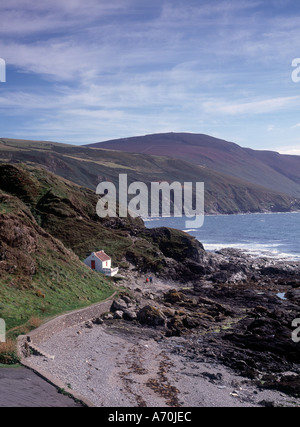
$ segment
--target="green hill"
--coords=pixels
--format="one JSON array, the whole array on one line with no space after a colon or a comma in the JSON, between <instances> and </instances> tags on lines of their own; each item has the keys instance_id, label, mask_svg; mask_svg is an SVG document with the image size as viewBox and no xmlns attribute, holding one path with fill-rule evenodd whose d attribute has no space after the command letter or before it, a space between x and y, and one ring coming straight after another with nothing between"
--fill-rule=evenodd
<instances>
[{"instance_id":1,"label":"green hill","mask_svg":"<svg viewBox=\"0 0 300 427\"><path fill-rule=\"evenodd\" d=\"M177 230L163 228L149 231L140 219L122 218L100 219L96 214L96 206L98 198L93 191L79 186L49 172L42 168L21 164L1 164L0 169L0 317L6 320L9 336L13 337L32 325L34 320L52 316L58 313L92 304L111 295L114 289L112 280L87 268L81 261L91 252L103 248L120 267L128 268L128 261L142 271L149 271L175 278L188 277L204 255L203 247L196 239Z\"/></svg>"},{"instance_id":2,"label":"green hill","mask_svg":"<svg viewBox=\"0 0 300 427\"><path fill-rule=\"evenodd\" d=\"M107 298L113 291L112 283L103 276L89 270L72 251L67 249L60 241L56 239L39 226L29 207L18 198L0 190L0 317L5 319L9 337L16 335L20 332L19 326L24 326L34 318L42 318L73 309L89 305L94 302Z\"/></svg>"}]
</instances>

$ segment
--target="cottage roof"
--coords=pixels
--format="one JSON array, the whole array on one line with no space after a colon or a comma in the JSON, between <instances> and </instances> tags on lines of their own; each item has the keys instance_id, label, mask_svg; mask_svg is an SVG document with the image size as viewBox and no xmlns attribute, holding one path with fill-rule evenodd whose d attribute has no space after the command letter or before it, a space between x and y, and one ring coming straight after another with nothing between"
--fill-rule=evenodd
<instances>
[{"instance_id":1,"label":"cottage roof","mask_svg":"<svg viewBox=\"0 0 300 427\"><path fill-rule=\"evenodd\" d=\"M102 262L111 260L111 259L102 249L101 251L95 252L95 256L102 261Z\"/></svg>"}]
</instances>

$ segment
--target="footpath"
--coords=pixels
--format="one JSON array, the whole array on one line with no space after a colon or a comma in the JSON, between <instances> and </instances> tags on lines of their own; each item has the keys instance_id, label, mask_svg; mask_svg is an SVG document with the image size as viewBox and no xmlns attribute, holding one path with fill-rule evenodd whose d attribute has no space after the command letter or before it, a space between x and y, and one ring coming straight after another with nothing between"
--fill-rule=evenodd
<instances>
[{"instance_id":1,"label":"footpath","mask_svg":"<svg viewBox=\"0 0 300 427\"><path fill-rule=\"evenodd\" d=\"M73 325L82 323L102 314L103 312L108 311L116 292L111 297L104 301L93 305L89 307L64 314L49 321L26 336L20 336L18 339L18 351L21 358L21 364L24 366L13 368L0 368L0 408L7 407L74 407L93 406L78 395L69 390L69 395L61 394L65 385L46 373L37 369L29 364L21 351L25 342L30 341L30 346L32 350L36 350L38 345L48 338ZM78 399L82 402L81 404Z\"/></svg>"}]
</instances>

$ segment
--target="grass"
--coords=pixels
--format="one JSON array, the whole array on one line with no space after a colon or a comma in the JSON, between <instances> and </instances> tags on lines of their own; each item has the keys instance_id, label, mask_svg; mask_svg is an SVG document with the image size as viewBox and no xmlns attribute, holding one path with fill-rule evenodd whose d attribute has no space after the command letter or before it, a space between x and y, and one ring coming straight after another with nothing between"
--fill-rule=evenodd
<instances>
[{"instance_id":1,"label":"grass","mask_svg":"<svg viewBox=\"0 0 300 427\"><path fill-rule=\"evenodd\" d=\"M1 243L0 284L0 318L5 320L7 342L0 345L0 363L11 364L17 363L15 340L21 334L23 335L36 328L45 320L64 313L83 308L102 301L111 296L115 290L114 281L97 272L93 271L84 265L76 255L40 227L43 215L48 218L57 218L53 223L53 228L57 227L56 238L63 240L64 230L69 230L70 236L74 235L76 243L94 236L96 223L89 217L93 215L93 205L89 198L95 199L90 190L82 189L40 169L32 169L32 167L14 167L10 165L1 165L2 183L6 190L0 192L0 239ZM105 231L114 244L115 235L100 225L100 235L102 239ZM79 228L82 222L87 224L88 232L85 237L83 233L84 228ZM126 247L130 242L124 237L118 242ZM65 219L70 217L74 219L69 222ZM38 203L41 210L36 208Z\"/></svg>"},{"instance_id":2,"label":"grass","mask_svg":"<svg viewBox=\"0 0 300 427\"><path fill-rule=\"evenodd\" d=\"M108 298L114 291L113 281L99 273L90 270L75 257L67 260L64 255L59 256L57 252L48 248L42 248L35 258L36 272L31 279L27 277L8 275L0 280L0 315L6 322L8 338L13 338L38 326L45 319L69 311L85 307Z\"/></svg>"},{"instance_id":3,"label":"grass","mask_svg":"<svg viewBox=\"0 0 300 427\"><path fill-rule=\"evenodd\" d=\"M113 280L89 269L74 256L67 260L63 255L59 256L57 252L48 248L42 248L35 259L37 270L32 278L20 275L16 276L11 274L0 278L0 318L5 319L7 343L0 343L0 363L4 364L13 365L19 362L16 352L16 338L20 335L25 335L42 324L46 320L60 314L85 307L104 300L111 296L115 290Z\"/></svg>"},{"instance_id":4,"label":"grass","mask_svg":"<svg viewBox=\"0 0 300 427\"><path fill-rule=\"evenodd\" d=\"M19 362L16 352L16 338L20 335L25 335L42 324L47 319L60 314L85 307L104 300L112 295L114 291L113 282L98 273L86 271L84 267L78 266L77 269L69 269L58 263L51 264L51 259L48 263L35 277L29 289L18 289L13 286L9 286L8 281L0 283L0 298L1 302L0 317L5 319L7 328L6 334L7 338L6 343L0 343L0 363L4 364L13 365Z\"/></svg>"}]
</instances>

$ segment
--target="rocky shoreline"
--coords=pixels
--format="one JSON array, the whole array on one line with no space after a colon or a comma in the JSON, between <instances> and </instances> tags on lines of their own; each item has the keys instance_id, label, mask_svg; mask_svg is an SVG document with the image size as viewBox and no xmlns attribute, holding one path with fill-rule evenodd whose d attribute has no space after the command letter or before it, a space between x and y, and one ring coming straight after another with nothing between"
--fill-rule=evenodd
<instances>
[{"instance_id":1,"label":"rocky shoreline","mask_svg":"<svg viewBox=\"0 0 300 427\"><path fill-rule=\"evenodd\" d=\"M252 257L237 250L225 249L216 253L202 253L201 263L196 264L193 279L173 281L171 273L169 278L153 275L153 283L146 283L146 276L132 267L124 271L119 297L112 304L110 312L56 335L43 344L43 349L56 357L53 361L31 355L31 362L51 373L99 406L300 406L300 344L292 340L293 320L300 317L300 263Z\"/></svg>"}]
</instances>

